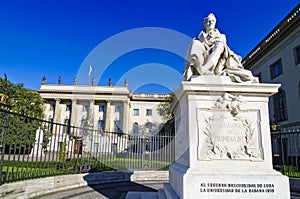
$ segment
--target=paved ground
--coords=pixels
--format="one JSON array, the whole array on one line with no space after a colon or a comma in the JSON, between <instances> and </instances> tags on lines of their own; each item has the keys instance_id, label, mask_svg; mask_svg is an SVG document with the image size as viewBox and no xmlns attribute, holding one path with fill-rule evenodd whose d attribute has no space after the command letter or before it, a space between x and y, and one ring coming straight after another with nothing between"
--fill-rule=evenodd
<instances>
[{"instance_id":1,"label":"paved ground","mask_svg":"<svg viewBox=\"0 0 300 199\"><path fill-rule=\"evenodd\" d=\"M128 182L110 183L99 185L93 185L85 187L69 190L55 193L37 198L46 199L70 199L68 198L77 199L125 199L126 196L128 192L157 192L158 189L163 187L163 182L157 181L154 182L148 181L144 182Z\"/></svg>"}]
</instances>

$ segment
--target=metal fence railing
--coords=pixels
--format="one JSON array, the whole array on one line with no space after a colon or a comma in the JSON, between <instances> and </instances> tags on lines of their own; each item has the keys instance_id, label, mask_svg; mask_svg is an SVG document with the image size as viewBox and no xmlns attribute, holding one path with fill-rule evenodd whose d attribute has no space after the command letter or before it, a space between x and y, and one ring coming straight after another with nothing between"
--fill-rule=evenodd
<instances>
[{"instance_id":1,"label":"metal fence railing","mask_svg":"<svg viewBox=\"0 0 300 199\"><path fill-rule=\"evenodd\" d=\"M295 178L300 178L300 133L299 129L294 130L296 131L290 132L273 132L271 135L272 144L273 156L273 168L283 173L284 175Z\"/></svg>"},{"instance_id":2,"label":"metal fence railing","mask_svg":"<svg viewBox=\"0 0 300 199\"><path fill-rule=\"evenodd\" d=\"M14 113L4 109L0 109L0 184L20 180L56 175L97 171L109 171L158 170L168 169L168 167L174 160L174 141L173 136L165 135L140 135L134 136L122 133L104 132L92 129L75 127L37 119Z\"/></svg>"},{"instance_id":3,"label":"metal fence railing","mask_svg":"<svg viewBox=\"0 0 300 199\"><path fill-rule=\"evenodd\" d=\"M0 106L0 184L21 180L50 176L65 174L99 171L124 171L147 170L167 170L169 165L173 164L175 157L174 135L170 132L165 133L160 132L156 135L130 135L122 133L106 132L101 131L90 128L82 128L41 120L11 112L7 106ZM290 177L300 178L300 129L294 129L293 131L285 132L271 132L273 155L273 165L275 169Z\"/></svg>"}]
</instances>

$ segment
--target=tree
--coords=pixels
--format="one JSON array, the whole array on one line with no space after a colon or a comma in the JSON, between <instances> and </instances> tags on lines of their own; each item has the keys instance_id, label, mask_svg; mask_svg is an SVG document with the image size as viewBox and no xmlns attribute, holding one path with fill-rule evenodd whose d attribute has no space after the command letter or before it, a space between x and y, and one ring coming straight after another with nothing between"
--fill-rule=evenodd
<instances>
[{"instance_id":1,"label":"tree","mask_svg":"<svg viewBox=\"0 0 300 199\"><path fill-rule=\"evenodd\" d=\"M160 130L159 133L159 135L164 136L171 136L175 135L175 121L174 117L170 118L163 126Z\"/></svg>"},{"instance_id":2,"label":"tree","mask_svg":"<svg viewBox=\"0 0 300 199\"><path fill-rule=\"evenodd\" d=\"M41 119L43 118L43 109L44 99L40 96L38 92L24 88L22 83L12 84L9 80L1 78L0 79L0 93L8 96L7 104L12 112L22 114L36 118Z\"/></svg>"},{"instance_id":3,"label":"tree","mask_svg":"<svg viewBox=\"0 0 300 199\"><path fill-rule=\"evenodd\" d=\"M172 93L168 94L165 101L164 101L160 103L157 111L158 111L160 115L165 115L163 116L165 121L166 121L170 120L173 116L171 112L171 104L174 99L175 99L175 95L173 91Z\"/></svg>"},{"instance_id":4,"label":"tree","mask_svg":"<svg viewBox=\"0 0 300 199\"><path fill-rule=\"evenodd\" d=\"M165 136L164 135L170 136L168 135L174 135L175 133L175 122L174 117L171 111L171 105L175 98L176 97L174 92L168 94L166 99L165 101L160 103L158 108L158 112L160 113L164 113L164 120L166 121L161 129L160 128L159 135Z\"/></svg>"},{"instance_id":5,"label":"tree","mask_svg":"<svg viewBox=\"0 0 300 199\"><path fill-rule=\"evenodd\" d=\"M8 96L8 99L6 103L9 112L1 111L0 127L2 136L0 138L0 144L5 143L5 152L13 151L16 152L22 150L25 154L25 150L27 154L32 147L35 141L35 134L37 129L40 128L45 132L44 136L47 136L47 132L41 119L43 118L43 107L44 101L37 91L30 90L23 87L23 84L19 83L15 84L11 83L7 78L0 78L0 93Z\"/></svg>"},{"instance_id":6,"label":"tree","mask_svg":"<svg viewBox=\"0 0 300 199\"><path fill-rule=\"evenodd\" d=\"M139 133L145 135L157 135L159 132L162 126L162 125L156 122L155 123L147 122L145 123L139 127Z\"/></svg>"}]
</instances>

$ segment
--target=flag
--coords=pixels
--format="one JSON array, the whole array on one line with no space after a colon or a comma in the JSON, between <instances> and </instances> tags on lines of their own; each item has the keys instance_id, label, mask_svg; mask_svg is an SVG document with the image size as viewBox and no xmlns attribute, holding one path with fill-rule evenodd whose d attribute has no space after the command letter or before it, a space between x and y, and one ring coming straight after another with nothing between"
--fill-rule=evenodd
<instances>
[{"instance_id":1,"label":"flag","mask_svg":"<svg viewBox=\"0 0 300 199\"><path fill-rule=\"evenodd\" d=\"M91 76L92 70L92 65L90 65L89 70L88 76Z\"/></svg>"}]
</instances>

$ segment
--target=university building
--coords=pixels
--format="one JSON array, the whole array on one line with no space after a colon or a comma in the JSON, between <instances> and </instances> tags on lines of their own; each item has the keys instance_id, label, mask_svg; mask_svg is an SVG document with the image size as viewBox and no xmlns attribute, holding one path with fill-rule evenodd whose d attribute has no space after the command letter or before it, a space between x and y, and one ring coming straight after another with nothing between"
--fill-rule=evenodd
<instances>
[{"instance_id":1,"label":"university building","mask_svg":"<svg viewBox=\"0 0 300 199\"><path fill-rule=\"evenodd\" d=\"M104 132L109 132L122 133L134 135L139 135L143 134L152 135L156 134L164 123L164 112L159 110L159 104L165 101L167 96L166 94L158 94L132 93L128 88L127 82L125 82L124 86L113 86L110 84L109 86L81 85L76 85L75 81L73 85L64 85L59 82L56 84L49 84L43 83L38 91L43 99L47 101L45 105L45 118L46 120L73 126L85 128L90 128Z\"/></svg>"},{"instance_id":2,"label":"university building","mask_svg":"<svg viewBox=\"0 0 300 199\"><path fill-rule=\"evenodd\" d=\"M38 91L43 99L47 101L44 108L45 120L50 121L49 125L55 125L51 127L52 136L50 138L53 144L46 147L48 151L56 152L60 150L61 146L65 142L70 153L75 154L94 154L92 155L120 153L125 150L131 152L143 152L147 150L156 151L160 144L156 141L149 142L149 138L157 136L166 121L164 119L165 113L158 109L161 102L165 102L167 94L156 94L132 93L128 88L127 81L121 86L112 86L111 83L107 86L85 85L78 85L74 80L74 85L63 85L60 80L57 84L47 84L44 80ZM60 124L64 124L63 129Z\"/></svg>"},{"instance_id":3,"label":"university building","mask_svg":"<svg viewBox=\"0 0 300 199\"><path fill-rule=\"evenodd\" d=\"M244 59L243 64L244 67L252 71L254 75L259 77L261 83L280 83L281 85L279 92L270 98L269 105L269 112L271 124L274 128L275 131L280 129L283 132L293 132L300 131L300 3L261 41Z\"/></svg>"}]
</instances>

